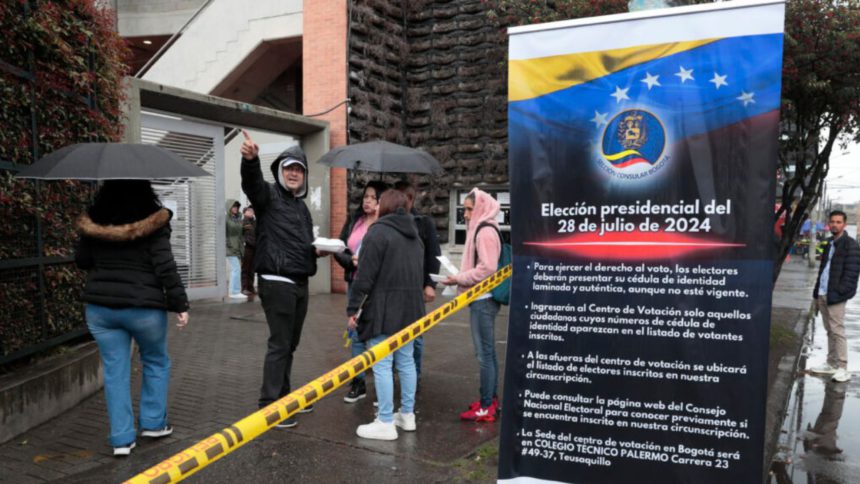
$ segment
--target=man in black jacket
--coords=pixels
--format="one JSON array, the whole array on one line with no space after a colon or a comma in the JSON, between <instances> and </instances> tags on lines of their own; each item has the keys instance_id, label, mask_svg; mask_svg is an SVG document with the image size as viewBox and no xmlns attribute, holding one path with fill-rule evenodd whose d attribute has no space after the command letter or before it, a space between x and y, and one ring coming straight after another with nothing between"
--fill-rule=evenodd
<instances>
[{"instance_id":1,"label":"man in black jacket","mask_svg":"<svg viewBox=\"0 0 860 484\"><path fill-rule=\"evenodd\" d=\"M308 306L308 279L317 272L316 259L318 254L312 245L314 239L311 215L303 200L307 193L307 160L299 146L289 148L279 155L270 167L277 183L266 183L263 178L258 155L260 149L243 129L245 139L241 147L241 187L254 207L257 220L256 233L255 272L259 275L258 290L270 331L259 403L260 409L291 392L290 375L293 355L299 343L302 329ZM298 422L292 417L280 423L278 427L294 427ZM301 411L308 412L314 408L310 406Z\"/></svg>"},{"instance_id":2,"label":"man in black jacket","mask_svg":"<svg viewBox=\"0 0 860 484\"><path fill-rule=\"evenodd\" d=\"M844 233L847 215L841 211L832 211L829 216L829 227L833 237L829 242L821 259L818 278L813 293L828 336L828 351L827 364L823 367L811 370L816 373L832 375L832 380L838 382L847 382L851 376L847 369L847 343L845 338L844 321L846 302L855 296L860 272L860 247L856 241Z\"/></svg>"}]
</instances>

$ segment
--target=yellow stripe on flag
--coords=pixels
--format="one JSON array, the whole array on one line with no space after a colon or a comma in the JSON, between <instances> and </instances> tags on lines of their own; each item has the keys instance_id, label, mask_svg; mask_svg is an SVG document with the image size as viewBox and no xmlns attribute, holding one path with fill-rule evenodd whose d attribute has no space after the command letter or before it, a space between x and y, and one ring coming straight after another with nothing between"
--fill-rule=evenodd
<instances>
[{"instance_id":1,"label":"yellow stripe on flag","mask_svg":"<svg viewBox=\"0 0 860 484\"><path fill-rule=\"evenodd\" d=\"M509 61L509 101L520 101L534 98L596 79L619 71L629 67L658 59L689 50L714 42L720 39L707 39L703 40L639 46L603 51L571 54L529 59Z\"/></svg>"}]
</instances>

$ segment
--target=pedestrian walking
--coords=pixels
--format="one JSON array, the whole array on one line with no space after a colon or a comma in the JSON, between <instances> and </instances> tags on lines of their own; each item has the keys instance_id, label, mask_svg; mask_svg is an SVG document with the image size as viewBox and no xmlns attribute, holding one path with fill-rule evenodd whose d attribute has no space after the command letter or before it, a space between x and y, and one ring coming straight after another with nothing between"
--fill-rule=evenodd
<instances>
[{"instance_id":1,"label":"pedestrian walking","mask_svg":"<svg viewBox=\"0 0 860 484\"><path fill-rule=\"evenodd\" d=\"M104 391L110 425L109 441L115 456L128 456L136 444L136 432L130 386L131 339L137 343L143 369L139 416L140 436L158 438L170 435L173 430L167 419L167 395L169 384L170 361L167 350L167 311L178 313L177 325L181 330L188 322L188 299L174 260L170 244L170 220L173 214L161 205L149 182L144 180L107 180L97 193L93 205L76 221L80 236L75 254L76 265L88 272L83 296L87 326L97 343L104 372Z\"/></svg>"},{"instance_id":2,"label":"pedestrian walking","mask_svg":"<svg viewBox=\"0 0 860 484\"><path fill-rule=\"evenodd\" d=\"M321 255L312 245L314 239L311 215L303 200L308 190L306 157L299 146L287 148L272 163L270 167L276 183L264 182L260 165L259 148L243 129L244 141L241 147L241 187L254 207L257 218L254 270L259 276L259 294L266 317L270 335L268 339L259 404L260 409L291 392L290 376L294 353L298 347L308 306L308 280L317 270L316 258ZM277 425L286 429L298 423L294 416ZM302 409L302 414L314 410L312 405Z\"/></svg>"},{"instance_id":3,"label":"pedestrian walking","mask_svg":"<svg viewBox=\"0 0 860 484\"><path fill-rule=\"evenodd\" d=\"M500 210L500 204L490 195L475 187L464 200L464 217L467 223L467 234L459 273L447 278L443 283L449 285L457 284L460 294L491 275L497 270L502 247L502 243L496 218ZM467 410L460 414L460 419L481 422L494 422L498 408L498 364L495 347L495 319L501 305L493 299L491 294L487 293L481 296L470 304L470 325L475 352L480 368L480 399L470 404Z\"/></svg>"},{"instance_id":4,"label":"pedestrian walking","mask_svg":"<svg viewBox=\"0 0 860 484\"><path fill-rule=\"evenodd\" d=\"M226 238L226 253L228 262L230 267L229 286L229 297L234 298L241 299L245 298L241 291L241 260L243 255L242 218L239 210L241 206L239 202L231 199L226 201L226 220L225 224Z\"/></svg>"},{"instance_id":5,"label":"pedestrian walking","mask_svg":"<svg viewBox=\"0 0 860 484\"><path fill-rule=\"evenodd\" d=\"M430 274L438 274L441 264L437 257L441 256L441 251L438 239L438 234L432 217L422 215L413 207L416 194L414 186L408 180L402 180L395 183L394 188L407 196L407 212L412 216L424 247L423 295L425 303L434 302L436 294L436 283L431 279ZM419 335L414 341L414 355L418 382L416 386L416 391L420 384L424 343L424 335Z\"/></svg>"},{"instance_id":6,"label":"pedestrian walking","mask_svg":"<svg viewBox=\"0 0 860 484\"><path fill-rule=\"evenodd\" d=\"M247 206L243 211L242 230L242 234L244 246L244 250L241 263L241 276L242 294L246 296L250 299L256 296L255 282L254 261L256 242L256 222L254 210L252 206Z\"/></svg>"},{"instance_id":7,"label":"pedestrian walking","mask_svg":"<svg viewBox=\"0 0 860 484\"><path fill-rule=\"evenodd\" d=\"M828 240L821 259L818 278L813 293L823 324L828 336L828 353L826 366L810 370L815 373L830 375L832 380L838 382L846 382L852 377L847 368L847 344L844 325L846 302L855 296L860 272L860 247L857 242L845 233L846 213L837 210L830 213L828 223L832 238Z\"/></svg>"},{"instance_id":8,"label":"pedestrian walking","mask_svg":"<svg viewBox=\"0 0 860 484\"><path fill-rule=\"evenodd\" d=\"M382 181L369 181L364 188L361 205L343 227L339 237L347 247L345 251L334 254L334 258L344 270L344 278L348 285L347 294L349 298L352 285L357 268L357 259L362 241L369 228L378 218L379 197L389 187ZM347 403L353 403L366 397L366 387L365 374L361 373L355 376L351 382L349 391L343 400ZM352 358L367 350L365 343L358 338L358 333L352 329L348 331Z\"/></svg>"},{"instance_id":9,"label":"pedestrian walking","mask_svg":"<svg viewBox=\"0 0 860 484\"><path fill-rule=\"evenodd\" d=\"M423 250L413 219L406 211L406 196L399 191L388 190L380 197L379 218L369 229L363 240L359 255L358 272L352 288L347 310L349 317L348 326L358 331L359 338L370 346L376 345L423 316L422 276L423 270L422 258ZM380 360L372 367L378 403L378 416L373 422L358 427L356 431L358 437L381 440L394 440L398 437L397 426L406 431L416 431L414 408L416 376L412 340L392 354ZM393 402L393 380L392 365L397 369L401 391L400 410L395 414Z\"/></svg>"}]
</instances>

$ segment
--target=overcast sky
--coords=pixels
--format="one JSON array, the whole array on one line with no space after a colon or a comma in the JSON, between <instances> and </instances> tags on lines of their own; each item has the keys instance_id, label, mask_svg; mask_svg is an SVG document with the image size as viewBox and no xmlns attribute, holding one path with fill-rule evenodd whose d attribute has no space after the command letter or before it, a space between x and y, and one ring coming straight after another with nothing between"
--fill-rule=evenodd
<instances>
[{"instance_id":1,"label":"overcast sky","mask_svg":"<svg viewBox=\"0 0 860 484\"><path fill-rule=\"evenodd\" d=\"M827 178L827 195L831 200L842 203L856 202L860 201L860 145L851 145L844 151L838 151L831 157L830 166Z\"/></svg>"}]
</instances>

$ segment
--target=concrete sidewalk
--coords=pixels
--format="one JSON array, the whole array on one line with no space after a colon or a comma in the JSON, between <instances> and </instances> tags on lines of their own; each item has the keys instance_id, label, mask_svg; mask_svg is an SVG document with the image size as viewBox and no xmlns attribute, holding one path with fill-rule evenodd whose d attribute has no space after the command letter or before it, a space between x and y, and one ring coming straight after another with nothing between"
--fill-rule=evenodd
<instances>
[{"instance_id":1,"label":"concrete sidewalk","mask_svg":"<svg viewBox=\"0 0 860 484\"><path fill-rule=\"evenodd\" d=\"M394 442L366 441L355 436L355 426L373 420L372 384L369 397L351 406L341 400L348 388L341 388L317 404L314 413L301 415L297 428L285 430L274 429L191 477L190 482L260 482L264 481L393 482L405 479L418 482L495 481L495 453L499 424L477 424L458 421L458 413L477 396L478 372L468 324L468 311L462 310L442 322L426 336L421 389L417 399L417 433L404 433ZM174 436L156 441L141 438L130 458L115 459L106 441L107 425L103 394L98 393L69 412L0 446L0 482L21 483L61 479L65 482L117 482L125 480L255 411L268 330L259 302L229 304L196 302L189 327L180 333L171 325L169 344L173 364L169 406L170 421L175 428ZM804 304L808 302L814 273L802 263L786 264L775 292L769 394L768 421L778 429L787 396L779 390L790 387L803 329ZM343 345L345 296L339 295L314 295L294 365L293 378L295 389L348 359L348 351ZM504 308L497 320L497 352L503 361L505 350L507 312ZM139 387L140 373L136 365L133 376L133 388ZM473 453L485 443L490 452ZM480 469L469 468L478 459Z\"/></svg>"},{"instance_id":2,"label":"concrete sidewalk","mask_svg":"<svg viewBox=\"0 0 860 484\"><path fill-rule=\"evenodd\" d=\"M257 482L272 479L291 481L305 479L339 482L390 481L407 477L423 482L447 482L458 477L459 471L450 465L497 435L499 424L463 423L457 417L478 395L478 368L471 341L467 311L460 311L442 322L426 336L423 370L416 408L418 430L392 442L369 441L355 437L355 428L374 419L372 383L367 398L349 406L341 400L348 388L344 386L317 404L314 413L301 415L296 429L274 429L189 479L198 482ZM0 482L18 483L62 479L67 482L116 482L125 480L256 410L268 329L259 302L231 304L195 303L188 328L180 332L171 324L169 346L173 366L169 402L169 419L175 430L174 436L157 441L141 438L129 459L115 459L106 441L107 423L103 393L98 393L69 412L0 446ZM346 297L340 295L313 295L293 371L295 389L350 358L343 345ZM504 357L507 313L504 308L498 317L497 350ZM136 363L133 375L135 401L139 390L140 371Z\"/></svg>"}]
</instances>

